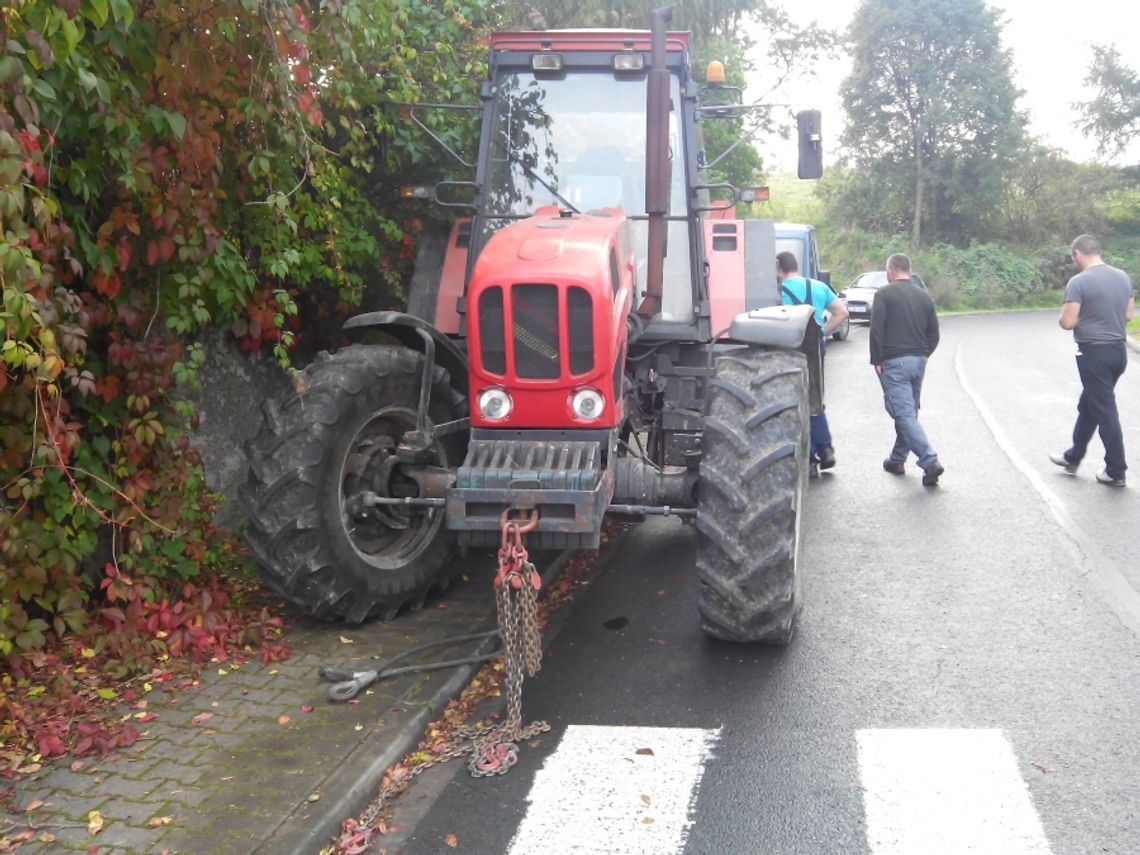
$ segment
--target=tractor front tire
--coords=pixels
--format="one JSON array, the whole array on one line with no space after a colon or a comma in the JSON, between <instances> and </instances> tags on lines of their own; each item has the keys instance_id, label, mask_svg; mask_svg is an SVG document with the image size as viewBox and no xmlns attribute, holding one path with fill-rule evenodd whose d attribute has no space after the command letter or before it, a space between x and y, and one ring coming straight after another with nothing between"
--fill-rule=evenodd
<instances>
[{"instance_id":1,"label":"tractor front tire","mask_svg":"<svg viewBox=\"0 0 1140 855\"><path fill-rule=\"evenodd\" d=\"M697 561L700 587L698 605L704 631L720 640L787 645L793 635L801 597L798 565L802 503L808 475L808 375L806 358L792 351L743 349L719 358L710 385L698 490Z\"/></svg>"},{"instance_id":2,"label":"tractor front tire","mask_svg":"<svg viewBox=\"0 0 1140 855\"><path fill-rule=\"evenodd\" d=\"M422 354L399 346L353 345L334 354L323 353L304 371L296 392L282 400L266 402L262 430L245 447L250 473L240 496L247 520L246 539L268 585L298 609L320 619L359 623L372 616L392 617L405 604L417 609L433 587L446 587L454 548L442 508L362 507L353 497L365 491L392 497L416 495L415 481L403 476L393 454L404 433L415 428L423 364ZM447 371L435 366L428 416L434 425L466 416L466 399L450 386ZM465 434L452 434L432 447L432 465L454 468L462 459Z\"/></svg>"}]
</instances>

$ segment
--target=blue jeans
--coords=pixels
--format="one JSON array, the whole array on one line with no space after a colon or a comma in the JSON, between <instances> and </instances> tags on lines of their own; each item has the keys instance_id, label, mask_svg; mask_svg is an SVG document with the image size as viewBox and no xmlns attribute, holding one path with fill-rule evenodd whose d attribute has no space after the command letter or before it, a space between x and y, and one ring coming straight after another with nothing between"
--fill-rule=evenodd
<instances>
[{"instance_id":1,"label":"blue jeans","mask_svg":"<svg viewBox=\"0 0 1140 855\"><path fill-rule=\"evenodd\" d=\"M889 458L893 463L905 463L909 452L914 452L921 468L926 469L938 458L918 420L921 390L927 359L922 356L907 355L886 360L882 363L882 373L878 375L884 394L885 409L895 422L896 439Z\"/></svg>"},{"instance_id":2,"label":"blue jeans","mask_svg":"<svg viewBox=\"0 0 1140 855\"><path fill-rule=\"evenodd\" d=\"M820 452L833 444L826 413L822 412L810 416L810 455L813 460L818 460ZM822 333L819 340L820 348L821 374L822 376L826 347L826 340Z\"/></svg>"},{"instance_id":3,"label":"blue jeans","mask_svg":"<svg viewBox=\"0 0 1140 855\"><path fill-rule=\"evenodd\" d=\"M826 414L822 412L818 414L810 416L810 436L811 456L812 460L818 460L820 452L827 447L832 446L832 439Z\"/></svg>"},{"instance_id":4,"label":"blue jeans","mask_svg":"<svg viewBox=\"0 0 1140 855\"><path fill-rule=\"evenodd\" d=\"M1124 478L1127 469L1122 434L1114 388L1116 383L1126 368L1128 359L1125 342L1121 341L1101 344L1081 344L1076 361L1083 389L1078 404L1078 417L1074 428L1072 446L1064 455L1070 463L1078 464L1084 457L1093 434L1098 430L1105 449L1106 474L1113 478Z\"/></svg>"}]
</instances>

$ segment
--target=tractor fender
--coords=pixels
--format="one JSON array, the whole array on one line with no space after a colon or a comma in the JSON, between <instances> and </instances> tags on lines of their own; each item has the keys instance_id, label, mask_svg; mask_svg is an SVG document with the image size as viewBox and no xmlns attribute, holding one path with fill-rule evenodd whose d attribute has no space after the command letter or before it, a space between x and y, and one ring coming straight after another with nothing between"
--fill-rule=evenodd
<instances>
[{"instance_id":1,"label":"tractor fender","mask_svg":"<svg viewBox=\"0 0 1140 855\"><path fill-rule=\"evenodd\" d=\"M468 392L468 363L465 351L458 346L454 340L426 321L407 313L392 311L379 311L356 315L345 322L343 329L350 334L364 331L383 332L410 349L424 353L424 342L418 331L422 330L431 336L436 345L435 362L448 371L451 387L465 396Z\"/></svg>"},{"instance_id":2,"label":"tractor fender","mask_svg":"<svg viewBox=\"0 0 1140 855\"><path fill-rule=\"evenodd\" d=\"M804 355L808 364L810 410L814 415L823 411L824 384L820 337L820 328L815 320L813 307L806 305L782 305L755 309L736 315L732 322L729 335L731 339L769 348L779 348L798 351Z\"/></svg>"}]
</instances>

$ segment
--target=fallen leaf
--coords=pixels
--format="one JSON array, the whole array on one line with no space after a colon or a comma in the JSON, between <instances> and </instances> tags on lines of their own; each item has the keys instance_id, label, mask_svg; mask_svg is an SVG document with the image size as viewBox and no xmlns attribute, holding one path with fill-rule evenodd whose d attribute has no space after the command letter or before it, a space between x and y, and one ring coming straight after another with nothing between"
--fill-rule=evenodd
<instances>
[{"instance_id":1,"label":"fallen leaf","mask_svg":"<svg viewBox=\"0 0 1140 855\"><path fill-rule=\"evenodd\" d=\"M207 721L215 715L209 712L202 712L191 718L191 723L195 725L199 725Z\"/></svg>"},{"instance_id":2,"label":"fallen leaf","mask_svg":"<svg viewBox=\"0 0 1140 855\"><path fill-rule=\"evenodd\" d=\"M655 754L651 748L640 748L635 751L635 754L640 755L645 755L652 756Z\"/></svg>"},{"instance_id":3,"label":"fallen leaf","mask_svg":"<svg viewBox=\"0 0 1140 855\"><path fill-rule=\"evenodd\" d=\"M50 833L45 831L37 839L41 842L49 844L56 841L56 836Z\"/></svg>"},{"instance_id":4,"label":"fallen leaf","mask_svg":"<svg viewBox=\"0 0 1140 855\"><path fill-rule=\"evenodd\" d=\"M291 720L290 716L282 714L277 718L277 723L281 725L287 725Z\"/></svg>"},{"instance_id":5,"label":"fallen leaf","mask_svg":"<svg viewBox=\"0 0 1140 855\"><path fill-rule=\"evenodd\" d=\"M651 804L651 799L648 795L642 794L640 797L642 802L647 806Z\"/></svg>"},{"instance_id":6,"label":"fallen leaf","mask_svg":"<svg viewBox=\"0 0 1140 855\"><path fill-rule=\"evenodd\" d=\"M172 816L155 816L148 820L147 825L150 828L155 828L170 824L172 821Z\"/></svg>"},{"instance_id":7,"label":"fallen leaf","mask_svg":"<svg viewBox=\"0 0 1140 855\"><path fill-rule=\"evenodd\" d=\"M315 792L310 794L307 798L307 802L316 802L320 800L320 792Z\"/></svg>"},{"instance_id":8,"label":"fallen leaf","mask_svg":"<svg viewBox=\"0 0 1140 855\"><path fill-rule=\"evenodd\" d=\"M94 835L98 833L103 827L105 821L103 816L98 811L94 810L87 813L87 817L88 821L87 828L89 834Z\"/></svg>"},{"instance_id":9,"label":"fallen leaf","mask_svg":"<svg viewBox=\"0 0 1140 855\"><path fill-rule=\"evenodd\" d=\"M655 823L655 819L651 817L646 817L642 819L642 823L647 825Z\"/></svg>"},{"instance_id":10,"label":"fallen leaf","mask_svg":"<svg viewBox=\"0 0 1140 855\"><path fill-rule=\"evenodd\" d=\"M353 726L355 731L359 731L363 730L363 724L359 723Z\"/></svg>"},{"instance_id":11,"label":"fallen leaf","mask_svg":"<svg viewBox=\"0 0 1140 855\"><path fill-rule=\"evenodd\" d=\"M339 636L339 639L342 644L353 644L354 640L345 636Z\"/></svg>"},{"instance_id":12,"label":"fallen leaf","mask_svg":"<svg viewBox=\"0 0 1140 855\"><path fill-rule=\"evenodd\" d=\"M1031 764L1036 768L1043 773L1048 773L1048 769L1044 765L1040 763L1035 762Z\"/></svg>"},{"instance_id":13,"label":"fallen leaf","mask_svg":"<svg viewBox=\"0 0 1140 855\"><path fill-rule=\"evenodd\" d=\"M76 760L71 763L69 767L71 772L78 772L82 770L85 765L84 761L80 760Z\"/></svg>"},{"instance_id":14,"label":"fallen leaf","mask_svg":"<svg viewBox=\"0 0 1140 855\"><path fill-rule=\"evenodd\" d=\"M28 803L24 808L24 812L30 812L44 805L45 801L42 799L37 798Z\"/></svg>"},{"instance_id":15,"label":"fallen leaf","mask_svg":"<svg viewBox=\"0 0 1140 855\"><path fill-rule=\"evenodd\" d=\"M270 675L276 675L280 672L279 671L278 669L271 669L269 672Z\"/></svg>"},{"instance_id":16,"label":"fallen leaf","mask_svg":"<svg viewBox=\"0 0 1140 855\"><path fill-rule=\"evenodd\" d=\"M450 848L456 848L458 845L458 840L455 834L449 834L444 837L444 843Z\"/></svg>"},{"instance_id":17,"label":"fallen leaf","mask_svg":"<svg viewBox=\"0 0 1140 855\"><path fill-rule=\"evenodd\" d=\"M314 707L310 705L302 705L300 708L303 713L310 713L314 711Z\"/></svg>"},{"instance_id":18,"label":"fallen leaf","mask_svg":"<svg viewBox=\"0 0 1140 855\"><path fill-rule=\"evenodd\" d=\"M219 676L225 676L229 674L228 670L224 668L218 668L217 672Z\"/></svg>"}]
</instances>

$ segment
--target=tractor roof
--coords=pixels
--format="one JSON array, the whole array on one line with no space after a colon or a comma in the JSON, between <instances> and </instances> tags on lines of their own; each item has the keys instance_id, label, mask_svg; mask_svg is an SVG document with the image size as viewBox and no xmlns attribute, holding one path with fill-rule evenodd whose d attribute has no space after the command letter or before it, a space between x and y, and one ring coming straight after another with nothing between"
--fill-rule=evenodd
<instances>
[{"instance_id":1,"label":"tractor roof","mask_svg":"<svg viewBox=\"0 0 1140 855\"><path fill-rule=\"evenodd\" d=\"M589 29L576 30L519 31L491 34L491 50L525 50L578 51L618 50L630 49L649 51L651 47L649 30ZM668 32L666 50L673 51L688 51L690 43L689 32Z\"/></svg>"}]
</instances>

